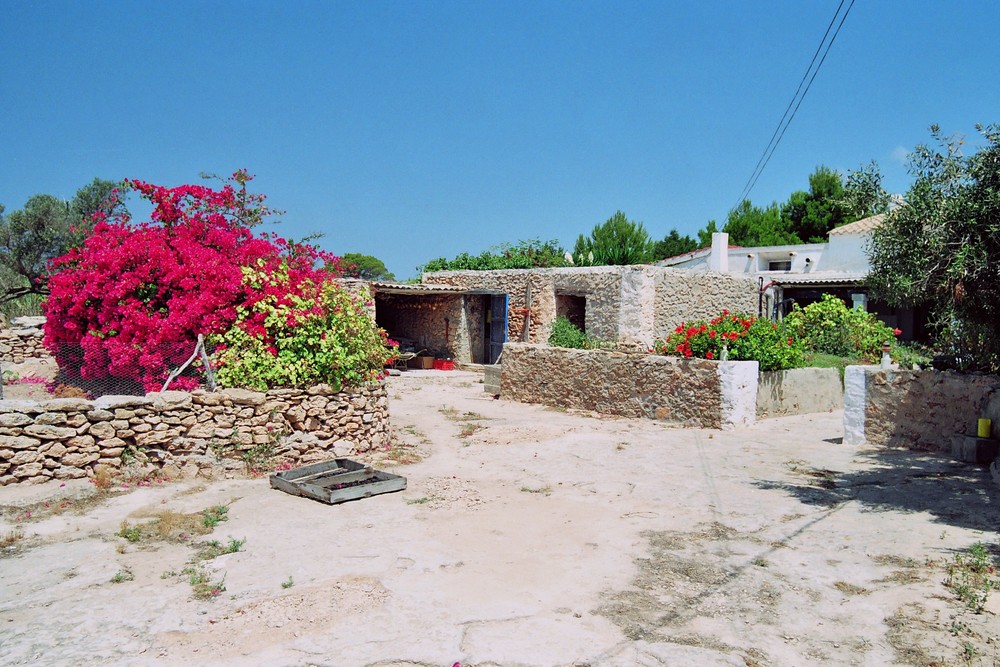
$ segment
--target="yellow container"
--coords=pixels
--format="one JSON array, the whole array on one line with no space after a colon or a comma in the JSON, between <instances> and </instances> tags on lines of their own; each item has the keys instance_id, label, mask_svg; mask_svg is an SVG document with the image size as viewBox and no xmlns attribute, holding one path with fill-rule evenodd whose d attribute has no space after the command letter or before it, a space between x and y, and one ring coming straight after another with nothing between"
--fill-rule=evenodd
<instances>
[{"instance_id":1,"label":"yellow container","mask_svg":"<svg viewBox=\"0 0 1000 667\"><path fill-rule=\"evenodd\" d=\"M991 419L983 418L978 419L978 430L977 435L981 438L989 438L991 433Z\"/></svg>"}]
</instances>

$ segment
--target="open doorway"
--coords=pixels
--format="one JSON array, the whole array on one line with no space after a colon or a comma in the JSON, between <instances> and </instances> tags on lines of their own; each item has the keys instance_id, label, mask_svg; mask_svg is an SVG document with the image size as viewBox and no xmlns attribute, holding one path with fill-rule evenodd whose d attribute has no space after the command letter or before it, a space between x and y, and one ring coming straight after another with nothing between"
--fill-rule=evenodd
<instances>
[{"instance_id":1,"label":"open doorway","mask_svg":"<svg viewBox=\"0 0 1000 667\"><path fill-rule=\"evenodd\" d=\"M586 332L586 296L567 294L557 294L555 298L556 306L556 317L566 317L569 321L582 331Z\"/></svg>"},{"instance_id":2,"label":"open doorway","mask_svg":"<svg viewBox=\"0 0 1000 667\"><path fill-rule=\"evenodd\" d=\"M508 319L508 296L504 294L495 294L486 296L488 304L484 314L484 364L496 364L500 357L504 343L507 339Z\"/></svg>"}]
</instances>

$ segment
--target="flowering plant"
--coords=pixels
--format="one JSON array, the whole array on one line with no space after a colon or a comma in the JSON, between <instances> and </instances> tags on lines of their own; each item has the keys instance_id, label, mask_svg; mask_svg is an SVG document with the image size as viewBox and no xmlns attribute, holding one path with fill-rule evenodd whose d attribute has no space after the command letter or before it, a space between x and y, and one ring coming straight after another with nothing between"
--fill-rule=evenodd
<instances>
[{"instance_id":1,"label":"flowering plant","mask_svg":"<svg viewBox=\"0 0 1000 667\"><path fill-rule=\"evenodd\" d=\"M795 304L791 313L785 318L785 322L803 341L809 350L845 357L856 357L868 362L876 362L880 359L883 344L888 341L895 348L895 337L900 335L901 331L888 326L879 320L875 314L859 309L849 309L843 300L829 294L824 294L821 300L802 308Z\"/></svg>"},{"instance_id":2,"label":"flowering plant","mask_svg":"<svg viewBox=\"0 0 1000 667\"><path fill-rule=\"evenodd\" d=\"M719 360L725 348L729 360L757 360L761 370L779 370L795 367L802 361L803 347L797 336L783 325L744 314L733 314L724 309L721 314L709 321L701 320L689 323L682 322L665 340L657 340L652 351L660 355Z\"/></svg>"},{"instance_id":3,"label":"flowering plant","mask_svg":"<svg viewBox=\"0 0 1000 667\"><path fill-rule=\"evenodd\" d=\"M296 283L286 264L270 272L244 267L244 281L253 288L255 297L246 304L237 307L237 319L227 331L212 338L216 347L217 378L221 384L263 390L275 386L306 386L325 383L339 390L342 386L360 386L383 377L383 367L392 361L399 349L389 341L384 330L376 326L365 310L366 295L353 296L331 281L318 282L303 280Z\"/></svg>"},{"instance_id":4,"label":"flowering plant","mask_svg":"<svg viewBox=\"0 0 1000 667\"><path fill-rule=\"evenodd\" d=\"M98 211L92 235L79 247L54 260L49 296L44 308L47 317L44 342L65 375L89 381L109 377L138 379L147 391L159 388L171 367L179 366L190 354L198 334L223 335L238 325L239 331L265 348L278 349L279 341L294 325L348 313L344 331L361 331L349 299L333 281L340 275L339 258L307 245L293 243L271 235L254 236L250 228L272 212L263 204L264 196L246 193L246 183L253 178L241 169L219 190L189 184L170 189L138 181L126 181L127 186L155 205L149 222L132 225L128 213L118 208L111 218ZM345 351L336 366L351 379L370 375L370 362L354 367L365 354ZM175 381L177 388L194 388L198 379L181 377ZM267 317L286 317L285 329L276 326ZM339 344L354 345L342 335L333 337ZM303 349L289 343L288 350Z\"/></svg>"}]
</instances>

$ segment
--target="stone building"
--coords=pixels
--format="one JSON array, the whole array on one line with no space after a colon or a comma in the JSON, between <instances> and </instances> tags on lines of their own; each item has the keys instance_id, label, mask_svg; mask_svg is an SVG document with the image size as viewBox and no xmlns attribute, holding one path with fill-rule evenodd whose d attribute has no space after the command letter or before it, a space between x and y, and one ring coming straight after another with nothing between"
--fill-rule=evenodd
<instances>
[{"instance_id":1,"label":"stone building","mask_svg":"<svg viewBox=\"0 0 1000 667\"><path fill-rule=\"evenodd\" d=\"M372 283L376 322L394 338L415 351L426 350L431 354L450 357L460 363L495 363L506 340L544 344L551 324L561 314L598 339L648 346L669 334L682 321L713 316L724 310L757 313L759 304L757 281L752 277L640 265L482 271L447 271L424 274L422 285Z\"/></svg>"}]
</instances>

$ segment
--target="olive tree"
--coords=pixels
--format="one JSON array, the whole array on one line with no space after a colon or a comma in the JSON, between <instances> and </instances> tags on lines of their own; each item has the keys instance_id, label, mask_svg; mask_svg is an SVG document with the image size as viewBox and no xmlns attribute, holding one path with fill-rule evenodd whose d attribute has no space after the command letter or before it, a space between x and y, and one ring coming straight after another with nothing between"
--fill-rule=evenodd
<instances>
[{"instance_id":1,"label":"olive tree","mask_svg":"<svg viewBox=\"0 0 1000 667\"><path fill-rule=\"evenodd\" d=\"M929 305L940 343L948 344L960 354L966 368L1000 372L1000 125L976 126L986 142L970 155L963 154L963 138L956 136L944 137L936 124L930 130L936 146L917 146L910 158L910 170L915 178L902 206L889 213L870 239L868 250L871 267L868 282L877 296L893 305Z\"/></svg>"}]
</instances>

